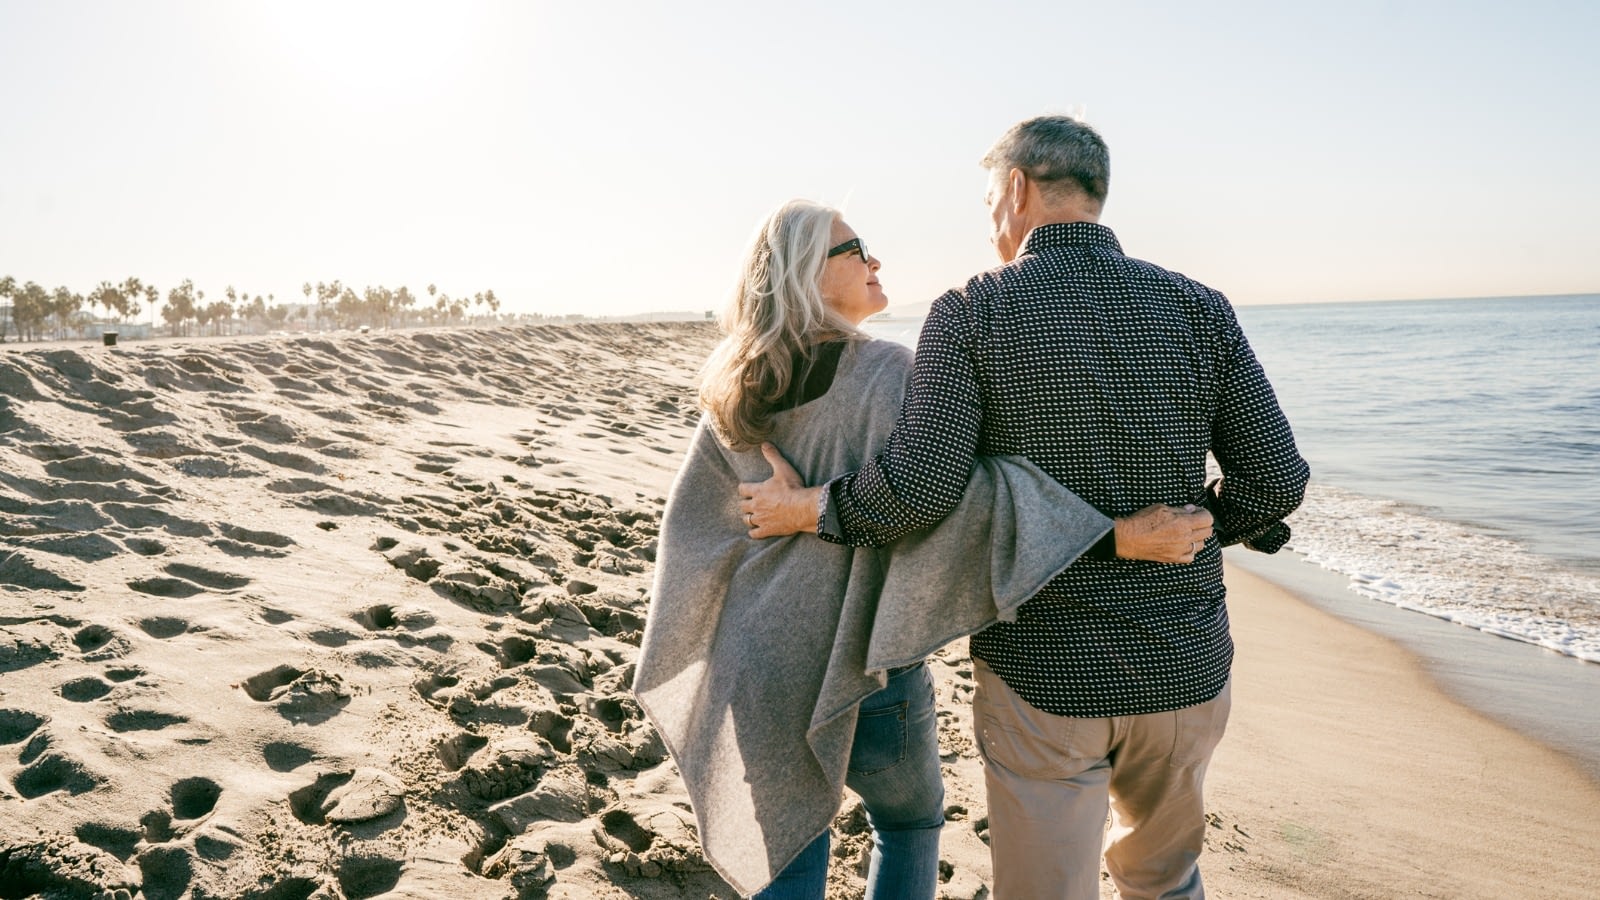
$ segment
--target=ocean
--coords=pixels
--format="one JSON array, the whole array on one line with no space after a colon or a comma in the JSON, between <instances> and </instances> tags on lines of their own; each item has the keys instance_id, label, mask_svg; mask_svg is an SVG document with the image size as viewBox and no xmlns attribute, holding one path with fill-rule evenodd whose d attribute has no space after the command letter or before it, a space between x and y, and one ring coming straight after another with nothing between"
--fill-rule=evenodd
<instances>
[{"instance_id":1,"label":"ocean","mask_svg":"<svg viewBox=\"0 0 1600 900\"><path fill-rule=\"evenodd\" d=\"M1314 475L1304 505L1290 518L1292 555L1345 578L1349 589L1368 599L1600 663L1600 432L1600 295L1237 307L1238 317L1281 402ZM871 333L914 346L920 320L870 321Z\"/></svg>"}]
</instances>

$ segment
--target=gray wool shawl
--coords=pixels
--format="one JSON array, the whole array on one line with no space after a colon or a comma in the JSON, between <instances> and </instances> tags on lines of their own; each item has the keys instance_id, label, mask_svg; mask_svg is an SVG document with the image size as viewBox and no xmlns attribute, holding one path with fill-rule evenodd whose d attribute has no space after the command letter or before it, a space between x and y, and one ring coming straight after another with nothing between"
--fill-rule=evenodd
<instances>
[{"instance_id":1,"label":"gray wool shawl","mask_svg":"<svg viewBox=\"0 0 1600 900\"><path fill-rule=\"evenodd\" d=\"M738 511L738 482L766 480L772 472L759 451L728 450L703 418L666 502L651 601L634 683L637 698L663 737L688 789L706 858L732 886L746 896L762 888L829 826L841 803L859 703L886 683L885 669L916 662L948 642L1005 619L1110 529L1110 521L1022 457L980 457L959 508L939 524L882 549L846 547L807 534L753 541ZM810 485L856 470L881 450L899 414L912 358L907 348L888 342L854 342L841 357L832 386L823 397L777 415L772 439Z\"/></svg>"}]
</instances>

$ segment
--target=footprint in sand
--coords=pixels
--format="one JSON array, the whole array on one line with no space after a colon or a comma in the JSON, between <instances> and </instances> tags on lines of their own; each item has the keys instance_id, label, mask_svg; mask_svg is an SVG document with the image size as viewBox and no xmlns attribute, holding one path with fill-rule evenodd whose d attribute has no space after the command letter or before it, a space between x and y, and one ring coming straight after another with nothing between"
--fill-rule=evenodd
<instances>
[{"instance_id":1,"label":"footprint in sand","mask_svg":"<svg viewBox=\"0 0 1600 900\"><path fill-rule=\"evenodd\" d=\"M451 697L450 690L461 684L461 678L451 674L436 673L419 680L414 687L421 698L432 705L441 707L447 704Z\"/></svg>"},{"instance_id":2,"label":"footprint in sand","mask_svg":"<svg viewBox=\"0 0 1600 900\"><path fill-rule=\"evenodd\" d=\"M293 615L288 612L268 607L263 607L260 612L261 619L267 624L276 626L284 624L295 619Z\"/></svg>"},{"instance_id":3,"label":"footprint in sand","mask_svg":"<svg viewBox=\"0 0 1600 900\"><path fill-rule=\"evenodd\" d=\"M327 474L328 469L315 459L292 451L276 451L251 444L243 444L237 448L240 452L275 466L314 475ZM299 482L306 479L294 479ZM268 489L275 489L270 484Z\"/></svg>"},{"instance_id":4,"label":"footprint in sand","mask_svg":"<svg viewBox=\"0 0 1600 900\"><path fill-rule=\"evenodd\" d=\"M193 876L193 864L188 851L181 847L151 847L138 856L137 863L143 877L142 886L142 896L147 900L181 900L189 889Z\"/></svg>"},{"instance_id":5,"label":"footprint in sand","mask_svg":"<svg viewBox=\"0 0 1600 900\"><path fill-rule=\"evenodd\" d=\"M176 836L176 832L173 827L171 813L165 810L152 810L141 817L139 821L143 832L142 837L145 843L153 845L168 842Z\"/></svg>"},{"instance_id":6,"label":"footprint in sand","mask_svg":"<svg viewBox=\"0 0 1600 900\"><path fill-rule=\"evenodd\" d=\"M123 544L129 551L142 556L155 556L164 553L167 549L166 545L155 539L139 537L131 537L123 539Z\"/></svg>"},{"instance_id":7,"label":"footprint in sand","mask_svg":"<svg viewBox=\"0 0 1600 900\"><path fill-rule=\"evenodd\" d=\"M342 629L319 629L306 635L307 639L320 646L331 648L342 647L356 639L356 635Z\"/></svg>"},{"instance_id":8,"label":"footprint in sand","mask_svg":"<svg viewBox=\"0 0 1600 900\"><path fill-rule=\"evenodd\" d=\"M241 686L250 698L259 702L269 702L277 698L297 679L306 674L305 670L298 669L287 665L282 665L245 680Z\"/></svg>"},{"instance_id":9,"label":"footprint in sand","mask_svg":"<svg viewBox=\"0 0 1600 900\"><path fill-rule=\"evenodd\" d=\"M124 862L133 855L143 835L138 829L97 822L85 822L75 828L74 835L80 842L109 853Z\"/></svg>"},{"instance_id":10,"label":"footprint in sand","mask_svg":"<svg viewBox=\"0 0 1600 900\"><path fill-rule=\"evenodd\" d=\"M175 818L182 820L199 820L210 814L214 809L222 793L221 786L208 778L196 776L180 780L173 785L170 792L171 806Z\"/></svg>"},{"instance_id":11,"label":"footprint in sand","mask_svg":"<svg viewBox=\"0 0 1600 900\"><path fill-rule=\"evenodd\" d=\"M469 732L463 732L453 737L441 741L435 751L446 771L455 772L467 764L475 753L488 744L488 738Z\"/></svg>"},{"instance_id":12,"label":"footprint in sand","mask_svg":"<svg viewBox=\"0 0 1600 900\"><path fill-rule=\"evenodd\" d=\"M0 709L0 746L19 743L34 734L47 720L44 716L29 711L14 709Z\"/></svg>"},{"instance_id":13,"label":"footprint in sand","mask_svg":"<svg viewBox=\"0 0 1600 900\"><path fill-rule=\"evenodd\" d=\"M604 834L616 843L635 853L642 853L648 850L653 842L654 836L650 831L639 825L635 817L628 809L615 808L602 815L600 824Z\"/></svg>"},{"instance_id":14,"label":"footprint in sand","mask_svg":"<svg viewBox=\"0 0 1600 900\"><path fill-rule=\"evenodd\" d=\"M369 454L364 445L315 439L307 439L303 444L323 456L336 459L355 460L366 458Z\"/></svg>"},{"instance_id":15,"label":"footprint in sand","mask_svg":"<svg viewBox=\"0 0 1600 900\"><path fill-rule=\"evenodd\" d=\"M204 523L183 519L145 504L133 504L114 502L104 502L99 505L99 511L109 517L122 527L131 530L161 529L179 537L204 537L211 534L211 528Z\"/></svg>"},{"instance_id":16,"label":"footprint in sand","mask_svg":"<svg viewBox=\"0 0 1600 900\"><path fill-rule=\"evenodd\" d=\"M630 695L616 695L608 697L585 697L585 711L612 733L623 733L630 722L642 721L644 717L641 709Z\"/></svg>"},{"instance_id":17,"label":"footprint in sand","mask_svg":"<svg viewBox=\"0 0 1600 900\"><path fill-rule=\"evenodd\" d=\"M315 757L314 751L301 745L289 742L270 742L262 748L263 758L271 769L280 772L292 771L309 762Z\"/></svg>"},{"instance_id":18,"label":"footprint in sand","mask_svg":"<svg viewBox=\"0 0 1600 900\"><path fill-rule=\"evenodd\" d=\"M71 680L61 685L58 689L59 694L65 699L74 702L89 702L102 698L111 692L112 686L99 678L91 676Z\"/></svg>"},{"instance_id":19,"label":"footprint in sand","mask_svg":"<svg viewBox=\"0 0 1600 900\"><path fill-rule=\"evenodd\" d=\"M159 578L135 579L127 583L128 587L137 592L159 597L182 599L206 592L204 588L181 579Z\"/></svg>"},{"instance_id":20,"label":"footprint in sand","mask_svg":"<svg viewBox=\"0 0 1600 900\"><path fill-rule=\"evenodd\" d=\"M630 801L628 805L614 807L601 815L601 827L594 835L604 850L622 855L621 865L628 874L648 878L657 878L674 871L706 869L707 865L700 849L692 814L673 805L661 803Z\"/></svg>"},{"instance_id":21,"label":"footprint in sand","mask_svg":"<svg viewBox=\"0 0 1600 900\"><path fill-rule=\"evenodd\" d=\"M220 533L224 536L240 542L277 549L284 549L295 545L294 539L286 535L268 531L253 530L230 524L223 524L219 528Z\"/></svg>"},{"instance_id":22,"label":"footprint in sand","mask_svg":"<svg viewBox=\"0 0 1600 900\"><path fill-rule=\"evenodd\" d=\"M130 588L141 593L167 598L187 598L210 590L225 591L241 588L253 582L251 578L184 563L171 563L162 570L172 577L160 577L137 579L127 583Z\"/></svg>"},{"instance_id":23,"label":"footprint in sand","mask_svg":"<svg viewBox=\"0 0 1600 900\"><path fill-rule=\"evenodd\" d=\"M361 767L355 769L346 783L337 787L326 795L322 802L322 813L326 822L338 824L353 824L385 818L404 809L405 785L401 780L386 771L369 767Z\"/></svg>"},{"instance_id":24,"label":"footprint in sand","mask_svg":"<svg viewBox=\"0 0 1600 900\"><path fill-rule=\"evenodd\" d=\"M403 571L417 581L428 582L438 574L443 564L438 560L432 557L427 549L418 547L405 549L386 557L392 566Z\"/></svg>"},{"instance_id":25,"label":"footprint in sand","mask_svg":"<svg viewBox=\"0 0 1600 900\"><path fill-rule=\"evenodd\" d=\"M50 753L39 757L14 777L12 783L17 793L25 799L34 799L58 791L63 791L74 795L88 792L96 788L100 782L81 763L56 753Z\"/></svg>"},{"instance_id":26,"label":"footprint in sand","mask_svg":"<svg viewBox=\"0 0 1600 900\"><path fill-rule=\"evenodd\" d=\"M257 470L242 464L236 459L220 456L192 456L180 459L171 465L178 471L189 477L212 479L254 477L263 474Z\"/></svg>"},{"instance_id":27,"label":"footprint in sand","mask_svg":"<svg viewBox=\"0 0 1600 900\"><path fill-rule=\"evenodd\" d=\"M480 649L496 658L503 669L513 668L538 659L541 652L537 641L529 637L511 636L492 644L486 642L478 645Z\"/></svg>"},{"instance_id":28,"label":"footprint in sand","mask_svg":"<svg viewBox=\"0 0 1600 900\"><path fill-rule=\"evenodd\" d=\"M602 635L621 639L636 646L645 623L644 616L634 611L603 604L579 604L579 608L591 626Z\"/></svg>"},{"instance_id":29,"label":"footprint in sand","mask_svg":"<svg viewBox=\"0 0 1600 900\"><path fill-rule=\"evenodd\" d=\"M114 631L104 625L92 624L79 629L73 636L73 643L83 654L86 661L98 661L124 656L130 649L129 643Z\"/></svg>"},{"instance_id":30,"label":"footprint in sand","mask_svg":"<svg viewBox=\"0 0 1600 900\"><path fill-rule=\"evenodd\" d=\"M172 726L186 723L188 719L184 716L150 710L128 710L124 709L115 712L106 717L106 724L113 732L122 733L141 731L156 731L163 730Z\"/></svg>"},{"instance_id":31,"label":"footprint in sand","mask_svg":"<svg viewBox=\"0 0 1600 900\"><path fill-rule=\"evenodd\" d=\"M287 665L282 665L242 681L240 686L253 701L273 704L281 715L289 719L317 722L330 718L349 702L351 694L340 675L315 669L303 670Z\"/></svg>"},{"instance_id":32,"label":"footprint in sand","mask_svg":"<svg viewBox=\"0 0 1600 900\"><path fill-rule=\"evenodd\" d=\"M448 471L456 464L460 462L460 458L456 456L432 453L419 454L420 462L415 464L415 469L428 474L438 474Z\"/></svg>"},{"instance_id":33,"label":"footprint in sand","mask_svg":"<svg viewBox=\"0 0 1600 900\"><path fill-rule=\"evenodd\" d=\"M159 639L169 639L182 634L189 630L190 625L187 621L180 618L170 617L148 617L137 622L140 628L152 637Z\"/></svg>"},{"instance_id":34,"label":"footprint in sand","mask_svg":"<svg viewBox=\"0 0 1600 900\"><path fill-rule=\"evenodd\" d=\"M547 740L560 754L568 754L572 753L571 734L575 721L572 717L556 710L546 708L536 710L531 714L528 726L529 730Z\"/></svg>"},{"instance_id":35,"label":"footprint in sand","mask_svg":"<svg viewBox=\"0 0 1600 900\"><path fill-rule=\"evenodd\" d=\"M235 423L240 432L257 439L273 444L284 444L297 443L300 437L299 432L279 415L274 414L262 416L253 420L241 419Z\"/></svg>"},{"instance_id":36,"label":"footprint in sand","mask_svg":"<svg viewBox=\"0 0 1600 900\"><path fill-rule=\"evenodd\" d=\"M387 604L378 604L351 615L353 619L369 631L386 631L402 628L413 629L430 626L433 622L431 615L421 611L408 612L403 615L394 606Z\"/></svg>"},{"instance_id":37,"label":"footprint in sand","mask_svg":"<svg viewBox=\"0 0 1600 900\"><path fill-rule=\"evenodd\" d=\"M348 900L364 900L390 892L399 881L403 868L402 861L375 855L350 856L340 861L336 873L340 888Z\"/></svg>"},{"instance_id":38,"label":"footprint in sand","mask_svg":"<svg viewBox=\"0 0 1600 900\"><path fill-rule=\"evenodd\" d=\"M53 839L36 839L27 844L19 837L7 841L0 856L5 862L0 883L6 897L78 898L111 898L144 897L137 879L112 855L84 842L77 842L57 837Z\"/></svg>"},{"instance_id":39,"label":"footprint in sand","mask_svg":"<svg viewBox=\"0 0 1600 900\"><path fill-rule=\"evenodd\" d=\"M170 575L187 580L215 590L229 590L243 587L254 581L249 577L182 563L173 563L163 568Z\"/></svg>"},{"instance_id":40,"label":"footprint in sand","mask_svg":"<svg viewBox=\"0 0 1600 900\"><path fill-rule=\"evenodd\" d=\"M85 586L69 581L51 570L30 560L22 551L14 551L0 558L0 584L26 589L49 591L80 592L86 590ZM4 671L4 656L0 654L0 671Z\"/></svg>"},{"instance_id":41,"label":"footprint in sand","mask_svg":"<svg viewBox=\"0 0 1600 900\"><path fill-rule=\"evenodd\" d=\"M208 451L189 442L190 434L179 429L153 428L127 433L123 438L139 457L165 461L205 455Z\"/></svg>"},{"instance_id":42,"label":"footprint in sand","mask_svg":"<svg viewBox=\"0 0 1600 900\"><path fill-rule=\"evenodd\" d=\"M122 546L100 534L78 534L76 535L51 535L27 539L25 545L33 549L86 562L99 562L117 555L123 551Z\"/></svg>"},{"instance_id":43,"label":"footprint in sand","mask_svg":"<svg viewBox=\"0 0 1600 900\"><path fill-rule=\"evenodd\" d=\"M104 483L108 484L130 481L148 485L159 484L158 480L133 467L119 461L102 456L86 454L46 463L44 469L47 475L63 481Z\"/></svg>"},{"instance_id":44,"label":"footprint in sand","mask_svg":"<svg viewBox=\"0 0 1600 900\"><path fill-rule=\"evenodd\" d=\"M308 406L309 411L318 416L333 422L352 425L362 422L361 418L341 407L322 407Z\"/></svg>"},{"instance_id":45,"label":"footprint in sand","mask_svg":"<svg viewBox=\"0 0 1600 900\"><path fill-rule=\"evenodd\" d=\"M256 531L232 525L221 525L218 529L223 536L210 542L212 546L231 556L238 557L253 557L282 558L288 554L288 549L296 544L291 537L271 532Z\"/></svg>"}]
</instances>

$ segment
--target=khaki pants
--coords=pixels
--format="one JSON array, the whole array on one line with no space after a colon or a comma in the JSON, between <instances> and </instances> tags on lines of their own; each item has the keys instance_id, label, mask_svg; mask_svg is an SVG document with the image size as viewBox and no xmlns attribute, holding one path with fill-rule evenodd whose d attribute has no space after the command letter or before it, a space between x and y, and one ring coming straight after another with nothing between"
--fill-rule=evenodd
<instances>
[{"instance_id":1,"label":"khaki pants","mask_svg":"<svg viewBox=\"0 0 1600 900\"><path fill-rule=\"evenodd\" d=\"M976 689L974 713L977 742L985 765L995 900L1098 900L1101 852L1122 900L1202 900L1204 891L1197 865L1204 838L1203 778L1210 758L1224 732L1230 708L1230 685L1211 701L1177 711L1107 718L1075 718L1043 713L1019 697L982 662L975 660ZM1108 806L1113 817L1110 832L1104 830Z\"/></svg>"}]
</instances>

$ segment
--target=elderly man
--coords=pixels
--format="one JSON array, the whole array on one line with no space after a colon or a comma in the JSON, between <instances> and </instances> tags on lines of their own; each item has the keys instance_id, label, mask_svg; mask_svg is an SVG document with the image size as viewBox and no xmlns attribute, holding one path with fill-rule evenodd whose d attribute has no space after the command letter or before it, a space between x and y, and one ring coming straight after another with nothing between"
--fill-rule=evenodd
<instances>
[{"instance_id":1,"label":"elderly man","mask_svg":"<svg viewBox=\"0 0 1600 900\"><path fill-rule=\"evenodd\" d=\"M825 540L880 546L937 521L957 504L976 454L1022 454L1108 516L1124 516L1149 504L1199 503L1214 513L1215 535L1193 546L1192 562L1143 563L1104 552L1083 557L1021 608L1017 621L998 623L971 638L976 677L975 728L986 772L995 897L1097 899L1100 854L1124 898L1203 898L1198 862L1204 833L1203 776L1228 719L1231 648L1220 549L1233 542L1274 553L1289 536L1282 519L1299 505L1309 473L1275 397L1224 296L1183 276L1124 255L1113 233L1098 223L1110 180L1107 147L1094 129L1069 117L1041 117L1017 124L984 156L994 243L1003 263L935 301L922 331L902 415L882 454L858 471L809 489L773 450L774 479L740 488L754 538L816 530ZM1222 469L1221 482L1206 485L1208 451Z\"/></svg>"}]
</instances>

